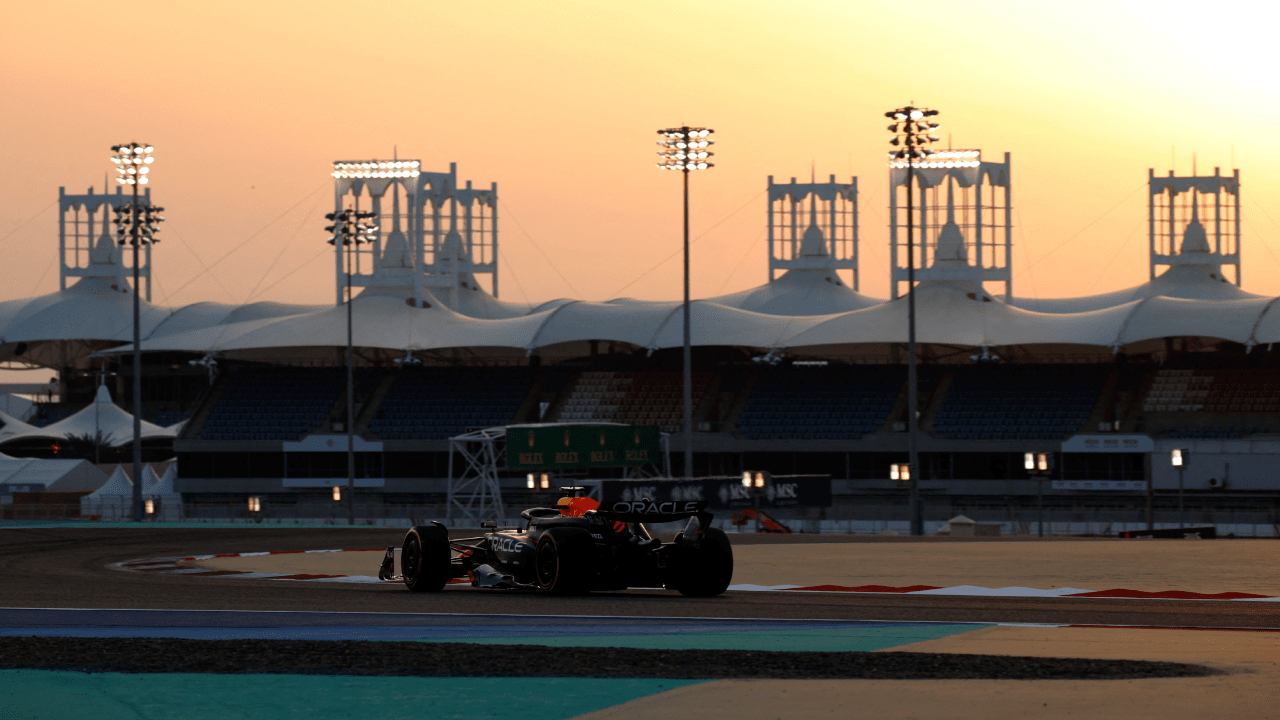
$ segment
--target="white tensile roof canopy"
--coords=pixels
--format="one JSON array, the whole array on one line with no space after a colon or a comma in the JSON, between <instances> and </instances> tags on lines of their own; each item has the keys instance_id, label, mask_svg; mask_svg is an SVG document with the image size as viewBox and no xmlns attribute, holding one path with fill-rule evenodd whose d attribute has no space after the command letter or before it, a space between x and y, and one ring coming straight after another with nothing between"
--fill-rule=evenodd
<instances>
[{"instance_id":1,"label":"white tensile roof canopy","mask_svg":"<svg viewBox=\"0 0 1280 720\"><path fill-rule=\"evenodd\" d=\"M1155 338L1187 336L1213 338L1249 345L1280 342L1280 314L1272 311L1276 299L1256 296L1225 300L1185 299L1156 295L1089 311L1049 314L1008 305L985 294L979 295L949 283L925 283L916 292L919 342L978 347L1042 344L1118 348ZM361 293L353 302L354 344L358 347L421 351L454 348L502 348L530 353L557 345L594 340L613 341L654 350L682 345L680 304L621 301L606 303L572 302L514 317L487 320L465 316L441 305L414 309L390 288L376 288ZM709 300L694 301L691 314L692 340L695 346L732 346L762 349L785 349L901 343L906 342L906 297L861 309L822 315L777 315L746 311ZM234 354L238 351L343 346L346 340L346 309L338 306L300 315L251 320L167 335L159 331L143 342L143 350Z\"/></svg>"},{"instance_id":2,"label":"white tensile roof canopy","mask_svg":"<svg viewBox=\"0 0 1280 720\"><path fill-rule=\"evenodd\" d=\"M504 302L480 287L475 275L489 273L496 288L496 261L479 262L467 253L473 241L496 253L496 230L473 230L459 218L496 218L496 189L461 189L452 168L449 173L421 173L376 180L347 177L337 186L339 203L347 192L372 192L377 201L391 200L394 222L358 284L352 307L355 346L403 352L462 348L525 355L606 340L653 351L682 345L681 304L620 299L604 302L558 300L538 305ZM1222 244L1221 222L1215 221L1212 243L1198 214L1201 207L1226 207L1203 200L1210 191L1238 194L1238 177L1152 178L1152 198L1168 198L1170 218L1163 242L1170 246L1151 255L1169 268L1140 287L1088 297L1053 300L995 299L978 283L947 280L972 264L955 217L951 169L932 181L946 181L945 223L929 244L929 276L917 289L918 342L962 347L1075 346L1106 352L1168 337L1204 337L1251 346L1280 342L1280 315L1272 311L1277 299L1250 294L1222 278L1221 263L1238 263L1239 251ZM757 288L692 303L692 344L776 351L857 353L858 349L906 342L906 298L884 301L862 295L837 277L836 236L849 226L822 218L837 218L834 202L853 197L855 185L793 184L770 187L794 208L807 208L808 228L792 223L793 257L775 262L786 272ZM309 306L261 302L243 306L203 303L174 307L143 303L142 349L259 358L276 350L344 347L347 310L343 305ZM132 300L108 245L100 243L76 285L44 297L0 303L0 355L27 351L26 345L55 340L85 340L114 353L130 351ZM0 442L26 437L92 434L96 426L117 438L131 437L131 417L101 393L87 410L45 429L28 428L7 418ZM417 239L410 241L399 227L401 194L413 198ZM432 260L419 272L427 221L438 238ZM979 163L976 183L989 168L1004 168L1000 182L1009 183L1006 163ZM172 437L174 431L145 423L143 437ZM335 245L337 280L342 280L342 251ZM107 202L102 195L88 195L81 202Z\"/></svg>"}]
</instances>

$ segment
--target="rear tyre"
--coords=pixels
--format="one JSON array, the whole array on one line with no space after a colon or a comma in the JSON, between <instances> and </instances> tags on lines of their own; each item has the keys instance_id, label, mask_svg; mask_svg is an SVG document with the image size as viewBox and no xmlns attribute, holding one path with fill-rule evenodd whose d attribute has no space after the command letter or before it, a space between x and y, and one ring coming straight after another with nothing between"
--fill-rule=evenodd
<instances>
[{"instance_id":1,"label":"rear tyre","mask_svg":"<svg viewBox=\"0 0 1280 720\"><path fill-rule=\"evenodd\" d=\"M720 595L726 590L731 581L733 570L733 558L731 546L725 532L716 528L708 528L701 544L696 548L682 539L683 550L678 554L669 585L684 595L695 597L708 597Z\"/></svg>"},{"instance_id":2,"label":"rear tyre","mask_svg":"<svg viewBox=\"0 0 1280 720\"><path fill-rule=\"evenodd\" d=\"M590 590L591 561L594 548L594 544L589 532L580 528L551 528L544 532L538 541L535 553L535 568L538 585L546 593L558 595L584 594Z\"/></svg>"},{"instance_id":3,"label":"rear tyre","mask_svg":"<svg viewBox=\"0 0 1280 720\"><path fill-rule=\"evenodd\" d=\"M402 549L401 561L404 583L412 592L439 592L451 578L451 555L447 531L443 526L415 526L406 535Z\"/></svg>"}]
</instances>

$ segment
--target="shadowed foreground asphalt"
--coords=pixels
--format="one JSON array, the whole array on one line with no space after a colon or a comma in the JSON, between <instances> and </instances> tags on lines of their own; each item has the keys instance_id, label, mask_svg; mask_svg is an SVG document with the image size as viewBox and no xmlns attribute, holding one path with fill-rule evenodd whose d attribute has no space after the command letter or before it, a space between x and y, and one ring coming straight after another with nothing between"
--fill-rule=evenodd
<instances>
[{"instance_id":1,"label":"shadowed foreground asphalt","mask_svg":"<svg viewBox=\"0 0 1280 720\"><path fill-rule=\"evenodd\" d=\"M1210 676L1222 673L1203 666L1165 662L898 652L813 652L668 650L568 647L532 654L527 646L454 643L268 640L196 640L161 638L85 638L1 637L0 642L0 669L18 668L96 672L153 673L268 673L450 677L568 677L719 679L1119 679Z\"/></svg>"}]
</instances>

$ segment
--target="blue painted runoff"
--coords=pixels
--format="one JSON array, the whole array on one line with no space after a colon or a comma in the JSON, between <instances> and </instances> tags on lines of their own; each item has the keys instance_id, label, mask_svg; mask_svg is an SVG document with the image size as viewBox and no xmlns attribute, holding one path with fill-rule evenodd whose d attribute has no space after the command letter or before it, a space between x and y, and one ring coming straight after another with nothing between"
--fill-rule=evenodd
<instances>
[{"instance_id":1,"label":"blue painted runoff","mask_svg":"<svg viewBox=\"0 0 1280 720\"><path fill-rule=\"evenodd\" d=\"M296 718L318 720L562 720L703 681L656 679L513 678L433 678L283 675L153 674L96 673L24 670L4 670L0 672L0 716L6 719L57 718L64 720L279 720Z\"/></svg>"}]
</instances>

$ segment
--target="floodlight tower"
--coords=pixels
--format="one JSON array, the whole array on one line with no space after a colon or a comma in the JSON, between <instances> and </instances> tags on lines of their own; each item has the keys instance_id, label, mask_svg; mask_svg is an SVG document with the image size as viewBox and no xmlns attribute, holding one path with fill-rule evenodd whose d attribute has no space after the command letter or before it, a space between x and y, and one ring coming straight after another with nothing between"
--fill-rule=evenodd
<instances>
[{"instance_id":1,"label":"floodlight tower","mask_svg":"<svg viewBox=\"0 0 1280 720\"><path fill-rule=\"evenodd\" d=\"M341 212L349 205L358 211L363 195L378 218L377 229L367 246L358 250L349 282L356 287L413 285L414 298L409 299L414 306L425 307L428 290L447 303L460 290L480 290L474 276L488 276L491 293L498 296L498 244L497 187L495 182L488 188L474 188L469 180L460 189L454 163L447 172L424 172L420 161L398 159L339 161L333 163L335 213ZM337 303L341 303L347 281L341 250L335 250L335 291ZM391 212L385 208L390 193Z\"/></svg>"},{"instance_id":2,"label":"floodlight tower","mask_svg":"<svg viewBox=\"0 0 1280 720\"><path fill-rule=\"evenodd\" d=\"M1170 171L1168 177L1156 177L1153 170L1149 169L1149 267L1151 280L1156 277L1158 265L1173 268L1190 265L1233 266L1233 282L1238 286L1241 282L1240 231L1240 178L1238 168L1229 176L1222 176L1219 168L1215 167L1213 175L1180 177Z\"/></svg>"},{"instance_id":3,"label":"floodlight tower","mask_svg":"<svg viewBox=\"0 0 1280 720\"><path fill-rule=\"evenodd\" d=\"M978 149L948 149L919 160L908 169L906 161L890 153L890 201L891 297L898 298L900 283L907 282L910 272L899 241L900 230L910 224L923 232L914 278L919 281L955 282L970 287L977 300L985 294L984 282L1002 283L1005 302L1012 298L1011 153L1004 153L1003 162L986 162ZM921 196L911 209L899 204L901 196L908 196L912 190L918 190ZM908 188L908 175L912 178L914 187Z\"/></svg>"},{"instance_id":4,"label":"floodlight tower","mask_svg":"<svg viewBox=\"0 0 1280 720\"><path fill-rule=\"evenodd\" d=\"M692 374L690 310L689 200L688 187L690 171L709 169L715 165L706 160L714 154L706 149L715 142L708 137L715 131L707 128L682 126L660 130L658 134L664 139L657 142L662 149L658 152L661 161L656 165L661 169L681 171L683 180L683 352L682 358L683 372L683 398L682 431L684 443L684 475L692 478Z\"/></svg>"},{"instance_id":5,"label":"floodlight tower","mask_svg":"<svg viewBox=\"0 0 1280 720\"><path fill-rule=\"evenodd\" d=\"M150 264L150 245L159 241L154 237L162 220L163 208L139 203L139 188L148 183L154 148L146 143L131 143L111 146L115 154L110 159L116 166L118 184L132 188L129 204L118 204L113 207L118 241L121 246L128 244L132 245L133 293L133 440L132 444L133 474L132 502L134 520L141 521L143 517L141 454L142 382L140 323L140 247L147 245L148 268Z\"/></svg>"},{"instance_id":6,"label":"floodlight tower","mask_svg":"<svg viewBox=\"0 0 1280 720\"><path fill-rule=\"evenodd\" d=\"M919 165L935 154L927 145L939 140L932 132L940 128L938 124L927 119L939 115L937 110L917 108L911 105L884 113L895 122L887 128L893 135L890 144L895 150L890 151L891 160L902 161L906 171L907 207L908 355L908 378L909 490L909 519L912 535L923 535L923 516L919 493L920 466L918 459L918 393L916 327L916 294L913 200L914 174Z\"/></svg>"},{"instance_id":7,"label":"floodlight tower","mask_svg":"<svg viewBox=\"0 0 1280 720\"><path fill-rule=\"evenodd\" d=\"M354 446L354 426L355 422L354 407L353 356L353 300L351 280L359 246L372 242L377 227L370 222L376 217L375 213L352 209L325 215L333 224L324 228L332 237L327 241L341 252L345 250L348 283L346 304L347 312L346 393L347 416L345 424L347 433L348 484L347 500L350 526L355 524L354 497L355 473Z\"/></svg>"},{"instance_id":8,"label":"floodlight tower","mask_svg":"<svg viewBox=\"0 0 1280 720\"><path fill-rule=\"evenodd\" d=\"M850 183L838 183L832 174L828 182L797 183L793 177L788 184L775 183L772 175L768 179L768 201L769 281L774 280L782 272L794 269L826 271L828 281L842 285L839 270L851 271L851 289L859 291L857 177L851 178Z\"/></svg>"}]
</instances>

